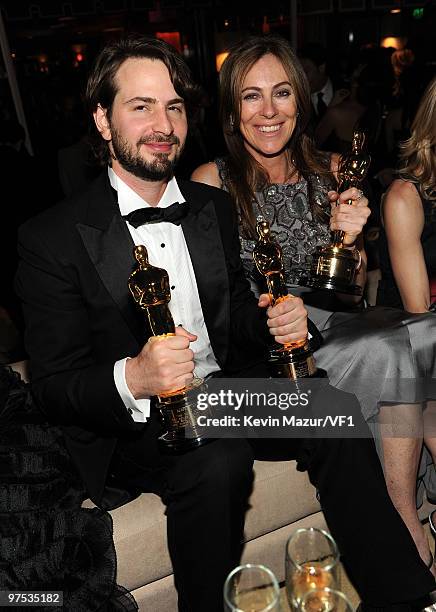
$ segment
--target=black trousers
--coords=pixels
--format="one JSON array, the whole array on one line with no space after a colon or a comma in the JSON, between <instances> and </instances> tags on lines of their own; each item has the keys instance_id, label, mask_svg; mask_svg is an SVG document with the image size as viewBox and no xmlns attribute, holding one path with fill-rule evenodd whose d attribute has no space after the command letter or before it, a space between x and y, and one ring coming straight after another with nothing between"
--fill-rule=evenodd
<instances>
[{"instance_id":1,"label":"black trousers","mask_svg":"<svg viewBox=\"0 0 436 612\"><path fill-rule=\"evenodd\" d=\"M157 493L166 505L168 542L179 600L179 612L223 612L222 590L226 575L239 563L242 545L244 519L252 486L252 464L255 457L272 460L297 459L300 469L307 469L311 482L318 490L323 511L330 530L337 543L348 574L364 602L372 606L394 611L396 603L419 599L435 589L434 578L419 557L410 534L390 501L379 460L372 439L255 440L221 439L182 455L165 455L156 444L161 425L154 414L145 429L134 438L120 441L112 467L118 478L141 490ZM286 498L279 501L286 505Z\"/></svg>"}]
</instances>

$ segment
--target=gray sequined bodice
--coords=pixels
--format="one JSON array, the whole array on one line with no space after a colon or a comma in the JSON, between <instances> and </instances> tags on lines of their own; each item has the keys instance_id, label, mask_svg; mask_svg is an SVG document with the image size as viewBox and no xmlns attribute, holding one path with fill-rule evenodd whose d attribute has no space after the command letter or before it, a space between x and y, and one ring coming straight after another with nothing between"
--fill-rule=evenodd
<instances>
[{"instance_id":1,"label":"gray sequined bodice","mask_svg":"<svg viewBox=\"0 0 436 612\"><path fill-rule=\"evenodd\" d=\"M308 183L303 179L294 184L272 184L256 194L256 199L253 203L253 209L256 217L261 216L269 222L274 238L282 248L285 276L289 287L305 283L304 279L309 271L314 251L317 246L329 244L331 240L329 227L313 219L308 196ZM260 279L251 255L255 245L255 240L248 240L241 237L241 255L246 276L257 285ZM315 175L311 180L312 192L311 196L326 210L330 211L327 193L332 187L326 180ZM223 184L226 189L226 174L225 160L217 158L216 162Z\"/></svg>"}]
</instances>

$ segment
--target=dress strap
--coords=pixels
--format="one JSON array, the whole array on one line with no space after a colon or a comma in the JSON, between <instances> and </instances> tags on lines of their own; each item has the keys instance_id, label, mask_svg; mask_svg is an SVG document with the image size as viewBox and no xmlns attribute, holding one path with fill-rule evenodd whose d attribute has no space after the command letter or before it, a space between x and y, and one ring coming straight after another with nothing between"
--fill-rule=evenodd
<instances>
[{"instance_id":1,"label":"dress strap","mask_svg":"<svg viewBox=\"0 0 436 612\"><path fill-rule=\"evenodd\" d=\"M215 158L214 163L216 164L221 182L220 188L228 192L229 191L228 186L228 170L226 160L227 159L218 157L219 158Z\"/></svg>"}]
</instances>

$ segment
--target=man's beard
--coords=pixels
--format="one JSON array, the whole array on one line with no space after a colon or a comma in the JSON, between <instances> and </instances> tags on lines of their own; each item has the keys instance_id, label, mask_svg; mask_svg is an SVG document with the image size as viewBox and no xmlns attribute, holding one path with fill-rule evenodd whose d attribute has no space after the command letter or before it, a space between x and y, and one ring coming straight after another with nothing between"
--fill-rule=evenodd
<instances>
[{"instance_id":1,"label":"man's beard","mask_svg":"<svg viewBox=\"0 0 436 612\"><path fill-rule=\"evenodd\" d=\"M137 152L135 153L132 146L124 139L116 129L112 126L111 130L113 154L116 159L125 170L139 178L150 181L159 181L166 180L171 178L182 150L177 153L173 160L169 160L169 154L165 153L154 153L154 161L146 161L140 154L140 148L142 144L153 143L166 143L179 145L180 141L178 137L174 135L167 137L160 135L156 135L152 137L143 138L137 142Z\"/></svg>"}]
</instances>

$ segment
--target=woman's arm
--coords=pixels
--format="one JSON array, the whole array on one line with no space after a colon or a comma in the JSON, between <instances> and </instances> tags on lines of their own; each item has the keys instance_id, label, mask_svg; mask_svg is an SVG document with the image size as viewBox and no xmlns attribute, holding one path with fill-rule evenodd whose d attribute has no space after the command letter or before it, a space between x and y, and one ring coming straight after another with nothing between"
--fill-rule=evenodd
<instances>
[{"instance_id":1,"label":"woman's arm","mask_svg":"<svg viewBox=\"0 0 436 612\"><path fill-rule=\"evenodd\" d=\"M391 264L395 280L399 290L405 311L419 313L428 311L430 301L429 282L421 242L421 236L424 225L424 213L420 197L414 184L408 181L395 180L389 189L384 200L382 210L382 217L386 233Z\"/></svg>"},{"instance_id":2,"label":"woman's arm","mask_svg":"<svg viewBox=\"0 0 436 612\"><path fill-rule=\"evenodd\" d=\"M194 170L191 176L191 180L197 182L203 183L218 188L222 188L222 182L219 173L218 168L215 162L208 162L210 163L203 164Z\"/></svg>"}]
</instances>

